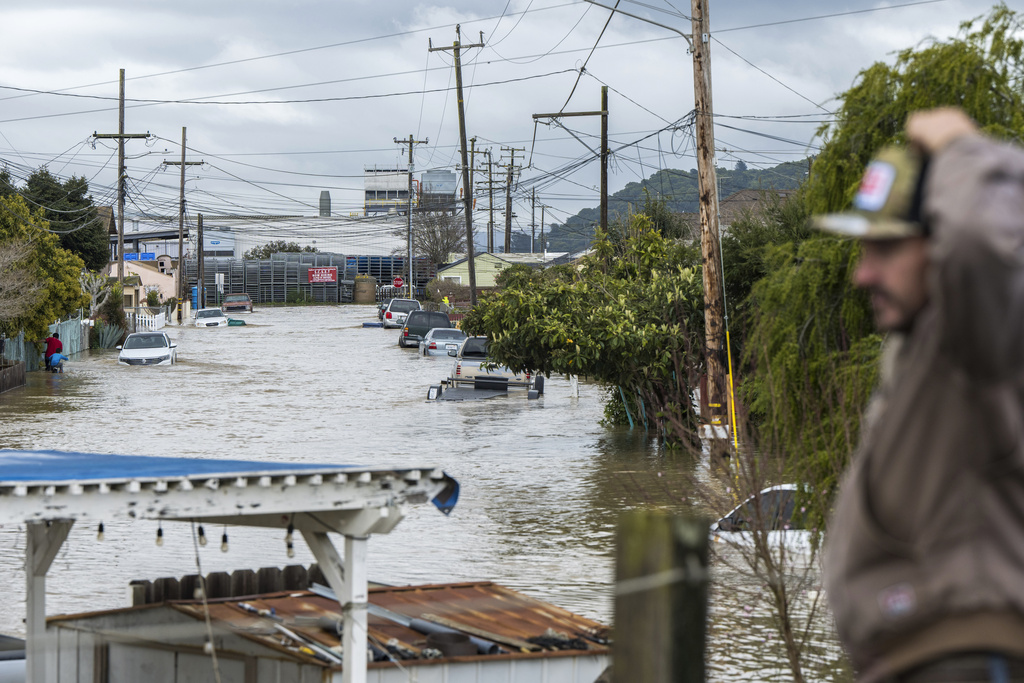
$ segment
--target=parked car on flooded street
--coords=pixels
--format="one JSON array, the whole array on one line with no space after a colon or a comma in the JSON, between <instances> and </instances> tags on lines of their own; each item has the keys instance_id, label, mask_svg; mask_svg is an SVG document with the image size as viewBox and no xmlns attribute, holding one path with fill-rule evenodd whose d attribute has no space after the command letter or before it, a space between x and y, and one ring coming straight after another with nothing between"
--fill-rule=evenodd
<instances>
[{"instance_id":1,"label":"parked car on flooded street","mask_svg":"<svg viewBox=\"0 0 1024 683\"><path fill-rule=\"evenodd\" d=\"M420 303L416 300L412 299L400 299L396 298L391 300L384 312L382 320L385 328L394 328L401 327L404 323L408 314L412 311L421 309Z\"/></svg>"},{"instance_id":2,"label":"parked car on flooded street","mask_svg":"<svg viewBox=\"0 0 1024 683\"><path fill-rule=\"evenodd\" d=\"M410 347L417 347L427 333L433 328L448 328L452 326L447 314L435 311L417 310L409 313L399 336L398 345L403 348Z\"/></svg>"},{"instance_id":3,"label":"parked car on flooded street","mask_svg":"<svg viewBox=\"0 0 1024 683\"><path fill-rule=\"evenodd\" d=\"M220 308L205 308L197 311L195 316L194 325L197 327L219 327L228 325L228 320Z\"/></svg>"},{"instance_id":4,"label":"parked car on flooded street","mask_svg":"<svg viewBox=\"0 0 1024 683\"><path fill-rule=\"evenodd\" d=\"M538 376L535 381L530 372L517 373L504 366L491 365L488 358L486 337L467 337L457 350L449 350L448 354L455 358L448 381L451 386L469 385L475 388L506 389L510 387L536 388L539 393L543 393L544 376Z\"/></svg>"},{"instance_id":5,"label":"parked car on flooded street","mask_svg":"<svg viewBox=\"0 0 1024 683\"><path fill-rule=\"evenodd\" d=\"M796 510L798 487L792 484L782 484L766 488L756 495L748 497L745 501L710 526L712 541L744 547L754 547L757 533L765 533L770 547L782 546L791 551L809 552L811 545L811 532L807 530L804 510Z\"/></svg>"},{"instance_id":6,"label":"parked car on flooded street","mask_svg":"<svg viewBox=\"0 0 1024 683\"><path fill-rule=\"evenodd\" d=\"M419 345L419 354L425 356L448 356L448 351L456 351L467 335L459 329L453 328L435 328L428 331Z\"/></svg>"},{"instance_id":7,"label":"parked car on flooded street","mask_svg":"<svg viewBox=\"0 0 1024 683\"><path fill-rule=\"evenodd\" d=\"M236 312L253 312L253 306L250 296L245 293L238 293L236 294L230 294L226 295L221 305L221 309L223 313Z\"/></svg>"},{"instance_id":8,"label":"parked car on flooded street","mask_svg":"<svg viewBox=\"0 0 1024 683\"><path fill-rule=\"evenodd\" d=\"M172 364L176 363L176 346L165 332L140 332L129 334L122 345L117 347L120 351L118 358L119 364L132 365L149 365Z\"/></svg>"}]
</instances>

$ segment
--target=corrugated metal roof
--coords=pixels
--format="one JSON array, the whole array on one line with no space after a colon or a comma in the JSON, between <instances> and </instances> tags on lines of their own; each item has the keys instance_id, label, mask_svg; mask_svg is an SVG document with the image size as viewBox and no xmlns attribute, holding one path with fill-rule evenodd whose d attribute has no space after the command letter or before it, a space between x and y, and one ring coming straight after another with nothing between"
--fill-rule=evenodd
<instances>
[{"instance_id":1,"label":"corrugated metal roof","mask_svg":"<svg viewBox=\"0 0 1024 683\"><path fill-rule=\"evenodd\" d=\"M468 635L490 640L501 646L501 654L465 656L486 659L494 657L545 657L578 654L584 650L591 654L609 654L607 626L491 582L473 582L401 587L383 587L370 589L369 603L402 616L451 627ZM302 662L334 667L329 654L339 652L338 624L341 620L340 605L335 601L307 591L296 591L208 603L210 616L219 625ZM371 608L368 624L370 642L379 651L390 651L395 658L407 659L405 665L425 658L423 650L428 647L426 634L378 614ZM172 608L199 620L205 619L203 604L196 601L169 602Z\"/></svg>"}]
</instances>

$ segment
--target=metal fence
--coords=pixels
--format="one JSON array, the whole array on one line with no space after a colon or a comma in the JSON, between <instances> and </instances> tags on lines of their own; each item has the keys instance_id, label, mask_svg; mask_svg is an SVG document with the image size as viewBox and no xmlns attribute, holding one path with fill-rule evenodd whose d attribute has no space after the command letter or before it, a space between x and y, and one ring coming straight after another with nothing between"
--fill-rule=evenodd
<instances>
[{"instance_id":1,"label":"metal fence","mask_svg":"<svg viewBox=\"0 0 1024 683\"><path fill-rule=\"evenodd\" d=\"M48 328L51 335L57 331L63 346L62 353L70 357L88 348L88 327L82 319L82 311L79 311L78 317L52 324ZM36 342L41 340L26 340L23 330L17 336L10 338L5 338L2 343L2 357L8 360L25 362L26 371L38 370L43 364L42 351L36 346Z\"/></svg>"},{"instance_id":2,"label":"metal fence","mask_svg":"<svg viewBox=\"0 0 1024 683\"><path fill-rule=\"evenodd\" d=\"M316 252L275 253L268 260L244 260L235 258L211 257L204 258L204 282L207 302L211 305L219 303L217 275L223 275L223 293L247 293L255 303L287 303L290 296L313 302L352 303L356 275L370 275L380 283L389 283L397 276L408 277L408 260L402 257L356 256ZM436 267L425 259L418 258L413 261L415 286L418 293L422 293L427 283L436 276ZM309 268L337 267L337 283L309 282ZM185 274L190 295L198 280L198 263L188 259L185 263Z\"/></svg>"}]
</instances>

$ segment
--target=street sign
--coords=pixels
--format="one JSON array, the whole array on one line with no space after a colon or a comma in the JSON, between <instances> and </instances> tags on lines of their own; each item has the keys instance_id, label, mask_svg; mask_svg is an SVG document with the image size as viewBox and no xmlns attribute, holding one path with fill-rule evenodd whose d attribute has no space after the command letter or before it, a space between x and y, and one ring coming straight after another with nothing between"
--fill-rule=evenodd
<instances>
[{"instance_id":1,"label":"street sign","mask_svg":"<svg viewBox=\"0 0 1024 683\"><path fill-rule=\"evenodd\" d=\"M404 279L400 276L396 276L393 280L393 286L396 288L400 288L404 286Z\"/></svg>"}]
</instances>

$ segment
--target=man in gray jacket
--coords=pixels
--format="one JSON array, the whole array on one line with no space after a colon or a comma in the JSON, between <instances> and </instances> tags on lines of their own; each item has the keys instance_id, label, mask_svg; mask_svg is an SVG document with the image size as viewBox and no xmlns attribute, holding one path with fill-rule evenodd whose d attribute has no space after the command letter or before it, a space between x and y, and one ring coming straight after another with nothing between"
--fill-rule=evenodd
<instances>
[{"instance_id":1,"label":"man in gray jacket","mask_svg":"<svg viewBox=\"0 0 1024 683\"><path fill-rule=\"evenodd\" d=\"M826 539L825 584L840 636L863 683L947 681L1024 681L1024 150L983 137L962 110L940 109L913 114L907 122L908 149L887 148L868 167L851 212L815 218L816 227L862 239L862 255L853 280L868 292L878 328L887 333L880 386L865 415L860 447L842 483Z\"/></svg>"}]
</instances>

